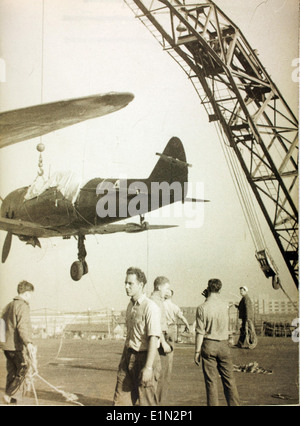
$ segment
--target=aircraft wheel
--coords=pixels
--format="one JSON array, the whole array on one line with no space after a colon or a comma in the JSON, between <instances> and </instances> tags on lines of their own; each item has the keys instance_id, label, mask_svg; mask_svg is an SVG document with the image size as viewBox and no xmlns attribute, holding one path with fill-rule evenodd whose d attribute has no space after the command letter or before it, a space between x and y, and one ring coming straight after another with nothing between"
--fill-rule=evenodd
<instances>
[{"instance_id":1,"label":"aircraft wheel","mask_svg":"<svg viewBox=\"0 0 300 426\"><path fill-rule=\"evenodd\" d=\"M88 272L88 265L86 261L85 260L82 262L83 268L83 275L87 274Z\"/></svg>"},{"instance_id":2,"label":"aircraft wheel","mask_svg":"<svg viewBox=\"0 0 300 426\"><path fill-rule=\"evenodd\" d=\"M142 226L144 230L145 229L148 230L149 228L149 223L147 222L143 222Z\"/></svg>"},{"instance_id":3,"label":"aircraft wheel","mask_svg":"<svg viewBox=\"0 0 300 426\"><path fill-rule=\"evenodd\" d=\"M82 277L84 273L84 268L83 263L79 261L75 261L71 266L70 271L71 278L75 281L79 281Z\"/></svg>"}]
</instances>

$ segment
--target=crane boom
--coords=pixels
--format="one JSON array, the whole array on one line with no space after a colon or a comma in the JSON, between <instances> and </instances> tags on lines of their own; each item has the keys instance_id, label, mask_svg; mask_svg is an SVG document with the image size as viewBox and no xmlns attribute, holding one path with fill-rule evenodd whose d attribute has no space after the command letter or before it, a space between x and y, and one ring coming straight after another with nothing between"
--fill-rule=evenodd
<instances>
[{"instance_id":1,"label":"crane boom","mask_svg":"<svg viewBox=\"0 0 300 426\"><path fill-rule=\"evenodd\" d=\"M186 0L124 0L138 18L184 71L193 85L207 113L210 122L215 122L219 127L224 139L234 153L267 222L296 286L298 287L298 211L297 207L298 185L298 121L280 92L260 61L256 52L249 44L240 30L222 11L212 0L205 0L194 2ZM269 264L262 248L257 253L257 257L266 276L273 276L277 273Z\"/></svg>"}]
</instances>

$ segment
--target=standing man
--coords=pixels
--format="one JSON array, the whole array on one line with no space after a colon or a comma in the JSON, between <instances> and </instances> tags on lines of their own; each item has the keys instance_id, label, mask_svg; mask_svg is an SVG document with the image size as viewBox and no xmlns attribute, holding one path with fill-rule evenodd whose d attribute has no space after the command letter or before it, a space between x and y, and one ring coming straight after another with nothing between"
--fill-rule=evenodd
<instances>
[{"instance_id":1,"label":"standing man","mask_svg":"<svg viewBox=\"0 0 300 426\"><path fill-rule=\"evenodd\" d=\"M20 388L24 380L29 367L24 357L24 351L28 351L29 356L33 355L32 333L29 302L35 287L27 281L23 281L18 284L17 291L18 295L3 310L2 318L5 323L5 342L1 345L7 361L7 376L5 392L3 399L5 404L16 403L16 399L12 397Z\"/></svg>"},{"instance_id":2,"label":"standing man","mask_svg":"<svg viewBox=\"0 0 300 426\"><path fill-rule=\"evenodd\" d=\"M207 406L219 406L218 395L218 376L221 375L225 397L228 406L236 406L240 405L238 392L235 383L232 360L228 343L228 308L226 303L221 299L220 294L222 284L219 279L209 279L206 293L207 297L206 301L197 308L196 317L196 333L195 354L194 361L198 367L202 356L202 365L206 387L207 401Z\"/></svg>"},{"instance_id":3,"label":"standing man","mask_svg":"<svg viewBox=\"0 0 300 426\"><path fill-rule=\"evenodd\" d=\"M176 341L177 335L177 319L180 319L185 325L185 330L186 332L190 332L190 328L189 324L187 320L184 316L179 306L177 306L174 302L173 304L172 298L174 293L173 290L169 289L165 297L164 305L165 307L167 323L168 331L168 335L170 339L174 342Z\"/></svg>"},{"instance_id":4,"label":"standing man","mask_svg":"<svg viewBox=\"0 0 300 426\"><path fill-rule=\"evenodd\" d=\"M235 305L237 308L239 312L239 320L240 318L242 322L241 324L239 340L238 341L237 346L241 348L247 348L246 335L246 330L247 322L251 321L252 324L253 322L253 317L254 315L252 302L248 294L248 288L245 286L241 286L240 289L240 293L242 297L242 298L239 303ZM250 327L253 334L253 331L254 327Z\"/></svg>"},{"instance_id":5,"label":"standing man","mask_svg":"<svg viewBox=\"0 0 300 426\"><path fill-rule=\"evenodd\" d=\"M160 311L157 305L147 297L144 292L144 287L146 283L146 278L144 273L138 268L131 267L126 271L125 287L126 293L131 298L127 308L126 317L127 334L123 352L119 366L113 404L116 406L125 405L154 406L158 405L157 397L156 393L158 380L160 372L160 361L158 353L159 339L161 334L160 319Z\"/></svg>"},{"instance_id":6,"label":"standing man","mask_svg":"<svg viewBox=\"0 0 300 426\"><path fill-rule=\"evenodd\" d=\"M154 290L150 298L156 303L160 310L161 316L161 327L160 344L159 351L161 366L161 372L160 377L158 382L157 393L157 398L160 405L165 401L170 381L173 361L173 344L167 333L168 328L167 323L164 301L168 291L170 290L170 286L169 279L163 276L158 276L154 281Z\"/></svg>"}]
</instances>

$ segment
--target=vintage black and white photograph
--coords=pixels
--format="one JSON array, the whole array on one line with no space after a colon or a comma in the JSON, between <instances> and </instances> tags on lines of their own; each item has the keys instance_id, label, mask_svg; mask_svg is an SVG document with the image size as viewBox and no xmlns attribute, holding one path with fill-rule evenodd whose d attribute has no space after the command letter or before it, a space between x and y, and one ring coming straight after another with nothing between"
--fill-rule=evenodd
<instances>
[{"instance_id":1,"label":"vintage black and white photograph","mask_svg":"<svg viewBox=\"0 0 300 426\"><path fill-rule=\"evenodd\" d=\"M105 421L193 420L194 410L201 406L299 406L298 190L299 1L291 0L0 0L0 406L101 406L105 411ZM141 411L146 405L152 411Z\"/></svg>"}]
</instances>

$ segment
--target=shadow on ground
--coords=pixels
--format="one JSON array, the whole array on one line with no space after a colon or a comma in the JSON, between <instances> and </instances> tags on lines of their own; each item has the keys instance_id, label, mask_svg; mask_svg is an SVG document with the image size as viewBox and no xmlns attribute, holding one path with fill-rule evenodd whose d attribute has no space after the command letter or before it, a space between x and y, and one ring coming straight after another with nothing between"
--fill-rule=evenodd
<instances>
[{"instance_id":1,"label":"shadow on ground","mask_svg":"<svg viewBox=\"0 0 300 426\"><path fill-rule=\"evenodd\" d=\"M71 406L80 405L67 400L61 395L56 392L52 391L40 390L35 391L37 392L38 405L33 392L29 392L23 397L19 397L18 401L18 405L33 405L31 406L40 405L69 405ZM113 401L97 398L89 397L85 395L81 394L76 394L77 398L77 402L85 406L111 406ZM0 387L0 391L4 393L5 389Z\"/></svg>"},{"instance_id":2,"label":"shadow on ground","mask_svg":"<svg viewBox=\"0 0 300 426\"><path fill-rule=\"evenodd\" d=\"M58 366L67 368L82 369L100 371L108 371L117 372L117 369L114 367L100 367L89 365L85 365L73 364L57 362L51 362L47 365L52 366Z\"/></svg>"}]
</instances>

